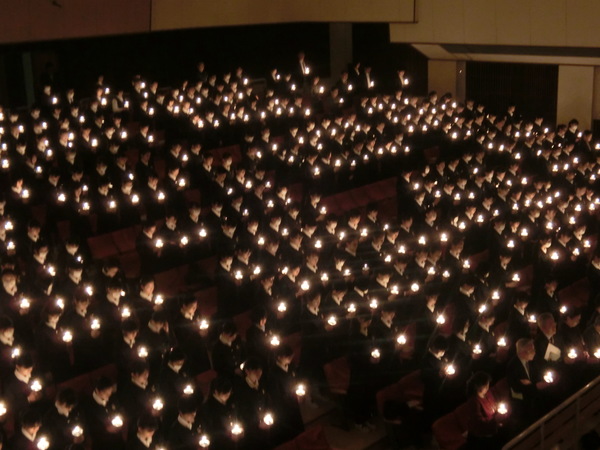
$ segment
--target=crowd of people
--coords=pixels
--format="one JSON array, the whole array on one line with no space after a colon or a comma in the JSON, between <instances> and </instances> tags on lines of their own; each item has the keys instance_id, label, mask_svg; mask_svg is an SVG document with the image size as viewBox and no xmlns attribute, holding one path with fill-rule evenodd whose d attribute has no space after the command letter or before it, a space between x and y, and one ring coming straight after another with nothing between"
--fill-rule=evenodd
<instances>
[{"instance_id":1,"label":"crowd of people","mask_svg":"<svg viewBox=\"0 0 600 450\"><path fill-rule=\"evenodd\" d=\"M80 99L73 90L45 84L36 104L25 111L0 108L0 265L0 349L2 444L9 449L273 448L296 437L304 428L298 401L317 406L331 398L323 366L346 356L350 372L344 406L351 424L366 433L374 429L375 392L417 369L425 388L421 407L402 406L385 410L411 424L416 414L415 442L420 444L435 420L467 401L467 386L477 404L469 428L470 444L498 443L499 428L513 434L597 375L600 364L600 322L597 297L600 289L600 254L595 253L600 166L591 131L580 131L576 120L555 127L539 117L522 118L514 106L496 113L471 100L461 103L448 94L411 95L409 78L398 70L394 92L382 92L370 67L355 63L327 88L301 52L295 74L272 70L260 84L240 68L217 77L200 63L193 78L169 88L136 75L130 88L116 89L100 77L88 97ZM155 275L186 263L191 267L208 258L217 258L216 272L208 274L217 291L215 316L203 316L198 312L209 299L186 292L168 297L155 290ZM94 261L86 239L131 227L140 230L134 246L140 261L140 277L128 280L118 260ZM327 210L326 197L396 176L396 212L375 202L337 215ZM76 391L68 380L114 363L116 377L99 376L89 396ZM590 297L581 303L558 297L557 291L587 277ZM499 408L488 387L506 377L512 396ZM194 378L211 370L217 374L205 399ZM233 318L246 313L253 325L240 331ZM300 332L300 349L289 347L286 337ZM51 399L44 394L51 385L60 387Z\"/></svg>"}]
</instances>

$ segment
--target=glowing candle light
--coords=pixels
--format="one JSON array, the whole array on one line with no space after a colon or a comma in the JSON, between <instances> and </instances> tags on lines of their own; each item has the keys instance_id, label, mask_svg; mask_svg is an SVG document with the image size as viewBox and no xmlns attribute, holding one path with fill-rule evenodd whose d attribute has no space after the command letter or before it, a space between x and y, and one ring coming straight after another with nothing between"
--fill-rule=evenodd
<instances>
[{"instance_id":1,"label":"glowing candle light","mask_svg":"<svg viewBox=\"0 0 600 450\"><path fill-rule=\"evenodd\" d=\"M451 376L455 374L456 373L456 369L455 368L452 364L447 364L449 365L446 365L444 370L447 375Z\"/></svg>"},{"instance_id":2,"label":"glowing candle light","mask_svg":"<svg viewBox=\"0 0 600 450\"><path fill-rule=\"evenodd\" d=\"M44 436L41 436L38 440L36 445L39 450L47 450L50 446L50 442L48 438Z\"/></svg>"},{"instance_id":3,"label":"glowing candle light","mask_svg":"<svg viewBox=\"0 0 600 450\"><path fill-rule=\"evenodd\" d=\"M230 431L232 435L237 436L241 435L242 434L244 430L242 426L239 422L235 422L231 424L231 426Z\"/></svg>"},{"instance_id":4,"label":"glowing candle light","mask_svg":"<svg viewBox=\"0 0 600 450\"><path fill-rule=\"evenodd\" d=\"M497 412L502 415L506 415L508 413L508 409L506 403L502 402L500 402L497 407Z\"/></svg>"},{"instance_id":5,"label":"glowing candle light","mask_svg":"<svg viewBox=\"0 0 600 450\"><path fill-rule=\"evenodd\" d=\"M396 342L400 345L405 345L407 341L406 336L403 334L401 334L397 336Z\"/></svg>"},{"instance_id":6,"label":"glowing candle light","mask_svg":"<svg viewBox=\"0 0 600 450\"><path fill-rule=\"evenodd\" d=\"M119 428L123 426L123 420L121 416L117 414L118 415L113 416L111 420L111 424L116 428Z\"/></svg>"},{"instance_id":7,"label":"glowing candle light","mask_svg":"<svg viewBox=\"0 0 600 450\"><path fill-rule=\"evenodd\" d=\"M160 411L162 410L164 406L164 402L163 401L160 397L156 397L153 402L152 407L155 411Z\"/></svg>"},{"instance_id":8,"label":"glowing candle light","mask_svg":"<svg viewBox=\"0 0 600 450\"><path fill-rule=\"evenodd\" d=\"M65 330L62 335L62 339L65 343L69 343L72 341L73 337L73 336L70 330Z\"/></svg>"}]
</instances>

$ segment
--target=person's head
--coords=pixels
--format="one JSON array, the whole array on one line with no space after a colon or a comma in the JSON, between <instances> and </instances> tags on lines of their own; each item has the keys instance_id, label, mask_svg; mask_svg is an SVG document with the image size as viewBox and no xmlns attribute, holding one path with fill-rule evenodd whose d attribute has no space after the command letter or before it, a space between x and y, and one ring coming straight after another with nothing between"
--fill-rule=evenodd
<instances>
[{"instance_id":1,"label":"person's head","mask_svg":"<svg viewBox=\"0 0 600 450\"><path fill-rule=\"evenodd\" d=\"M245 362L243 370L245 375L247 379L254 383L258 383L262 376L263 370L262 363L256 358L251 357Z\"/></svg>"},{"instance_id":2,"label":"person's head","mask_svg":"<svg viewBox=\"0 0 600 450\"><path fill-rule=\"evenodd\" d=\"M40 414L36 411L32 409L27 409L23 414L21 418L21 429L27 432L27 433L35 438L41 426L42 421Z\"/></svg>"},{"instance_id":3,"label":"person's head","mask_svg":"<svg viewBox=\"0 0 600 450\"><path fill-rule=\"evenodd\" d=\"M190 423L194 423L197 412L197 403L196 399L191 396L183 396L178 402L178 411L180 416L186 421Z\"/></svg>"},{"instance_id":4,"label":"person's head","mask_svg":"<svg viewBox=\"0 0 600 450\"><path fill-rule=\"evenodd\" d=\"M15 370L23 376L27 377L31 376L33 369L34 363L33 365L33 360L32 356L28 353L21 353L15 360Z\"/></svg>"},{"instance_id":5,"label":"person's head","mask_svg":"<svg viewBox=\"0 0 600 450\"><path fill-rule=\"evenodd\" d=\"M478 371L472 375L467 384L469 394L477 396L481 398L485 397L489 389L491 380L491 376L487 373L482 371Z\"/></svg>"},{"instance_id":6,"label":"person's head","mask_svg":"<svg viewBox=\"0 0 600 450\"><path fill-rule=\"evenodd\" d=\"M132 318L126 318L121 324L121 329L124 340L135 340L139 331L139 325L136 319Z\"/></svg>"},{"instance_id":7,"label":"person's head","mask_svg":"<svg viewBox=\"0 0 600 450\"><path fill-rule=\"evenodd\" d=\"M77 397L75 391L71 388L64 388L58 392L55 402L57 406L68 413L72 411L75 406L77 402Z\"/></svg>"},{"instance_id":8,"label":"person's head","mask_svg":"<svg viewBox=\"0 0 600 450\"><path fill-rule=\"evenodd\" d=\"M556 322L551 312L546 312L539 315L537 319L537 323L539 328L542 333L549 337L555 336L556 332Z\"/></svg>"},{"instance_id":9,"label":"person's head","mask_svg":"<svg viewBox=\"0 0 600 450\"><path fill-rule=\"evenodd\" d=\"M142 360L135 360L131 365L130 373L132 381L141 384L147 384L150 372L149 371L149 367L147 362Z\"/></svg>"},{"instance_id":10,"label":"person's head","mask_svg":"<svg viewBox=\"0 0 600 450\"><path fill-rule=\"evenodd\" d=\"M13 321L9 317L5 315L0 315L0 337L5 339L12 340L14 336L14 332L15 330Z\"/></svg>"},{"instance_id":11,"label":"person's head","mask_svg":"<svg viewBox=\"0 0 600 450\"><path fill-rule=\"evenodd\" d=\"M516 351L518 358L522 360L527 362L532 361L535 356L535 348L534 341L529 338L522 338L517 341L516 346Z\"/></svg>"},{"instance_id":12,"label":"person's head","mask_svg":"<svg viewBox=\"0 0 600 450\"><path fill-rule=\"evenodd\" d=\"M278 347L275 354L276 360L279 364L285 365L289 365L293 359L294 353L292 347L286 344L283 344Z\"/></svg>"},{"instance_id":13,"label":"person's head","mask_svg":"<svg viewBox=\"0 0 600 450\"><path fill-rule=\"evenodd\" d=\"M115 391L115 384L113 380L106 376L101 376L96 382L94 386L94 394L102 401L107 402Z\"/></svg>"},{"instance_id":14,"label":"person's head","mask_svg":"<svg viewBox=\"0 0 600 450\"><path fill-rule=\"evenodd\" d=\"M169 366L171 366L177 373L182 368L185 363L185 354L179 347L175 347L170 350L166 358Z\"/></svg>"},{"instance_id":15,"label":"person's head","mask_svg":"<svg viewBox=\"0 0 600 450\"><path fill-rule=\"evenodd\" d=\"M153 416L147 413L143 413L138 420L137 425L137 433L143 440L152 439L154 434L158 428L158 420Z\"/></svg>"},{"instance_id":16,"label":"person's head","mask_svg":"<svg viewBox=\"0 0 600 450\"><path fill-rule=\"evenodd\" d=\"M211 383L211 393L216 399L222 403L226 403L229 399L232 393L233 386L231 381L229 377L221 376L217 376Z\"/></svg>"},{"instance_id":17,"label":"person's head","mask_svg":"<svg viewBox=\"0 0 600 450\"><path fill-rule=\"evenodd\" d=\"M447 340L444 336L440 335L436 335L434 339L431 342L429 346L429 351L435 356L440 360L444 355L447 350L448 346Z\"/></svg>"},{"instance_id":18,"label":"person's head","mask_svg":"<svg viewBox=\"0 0 600 450\"><path fill-rule=\"evenodd\" d=\"M220 339L224 341L229 344L233 343L233 341L238 337L238 332L234 322L232 321L226 321L222 326L220 335Z\"/></svg>"}]
</instances>

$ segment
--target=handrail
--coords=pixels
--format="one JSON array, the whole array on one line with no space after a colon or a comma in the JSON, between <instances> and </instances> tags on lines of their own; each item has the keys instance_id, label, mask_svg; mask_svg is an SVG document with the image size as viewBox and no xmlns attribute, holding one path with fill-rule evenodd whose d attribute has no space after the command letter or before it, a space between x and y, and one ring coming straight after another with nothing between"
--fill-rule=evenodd
<instances>
[{"instance_id":1,"label":"handrail","mask_svg":"<svg viewBox=\"0 0 600 450\"><path fill-rule=\"evenodd\" d=\"M560 448L569 448L572 446L577 448L576 443L581 436L597 426L600 422L600 402L594 410L594 423L581 419L581 400L595 388L600 386L600 376L599 376L579 390L527 428L502 447L502 450L511 450L516 449L520 450L533 449L557 448L558 444L561 444ZM558 431L565 431L568 427L563 425L571 423L572 432L568 433L569 437L569 442L565 442L561 440L549 444L547 439ZM556 417L562 412L569 409L575 405L575 410L565 416L563 421L560 427L547 427L546 424ZM596 391L597 401L600 401L600 389ZM536 438L535 436L536 432L540 435ZM563 447L563 445L568 445L568 447Z\"/></svg>"}]
</instances>

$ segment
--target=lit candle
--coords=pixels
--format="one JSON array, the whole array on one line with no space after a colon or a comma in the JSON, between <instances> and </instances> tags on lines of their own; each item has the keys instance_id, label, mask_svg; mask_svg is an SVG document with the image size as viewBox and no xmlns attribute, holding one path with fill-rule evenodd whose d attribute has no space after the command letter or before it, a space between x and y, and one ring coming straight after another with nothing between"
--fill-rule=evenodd
<instances>
[{"instance_id":1,"label":"lit candle","mask_svg":"<svg viewBox=\"0 0 600 450\"><path fill-rule=\"evenodd\" d=\"M295 392L298 397L301 397L305 395L306 393L306 388L304 384L300 383L296 385L296 387Z\"/></svg>"},{"instance_id":2,"label":"lit candle","mask_svg":"<svg viewBox=\"0 0 600 450\"><path fill-rule=\"evenodd\" d=\"M552 371L548 371L544 374L543 378L545 382L550 384L554 382L554 374Z\"/></svg>"},{"instance_id":3,"label":"lit candle","mask_svg":"<svg viewBox=\"0 0 600 450\"><path fill-rule=\"evenodd\" d=\"M272 413L270 412L266 412L264 415L262 420L265 425L269 427L273 425L274 423L274 417Z\"/></svg>"},{"instance_id":4,"label":"lit candle","mask_svg":"<svg viewBox=\"0 0 600 450\"><path fill-rule=\"evenodd\" d=\"M46 450L50 447L50 443L48 438L44 436L42 436L38 439L37 444L37 448L40 450Z\"/></svg>"},{"instance_id":5,"label":"lit candle","mask_svg":"<svg viewBox=\"0 0 600 450\"><path fill-rule=\"evenodd\" d=\"M277 335L273 335L270 340L270 345L274 347L276 347L280 345L280 340L278 336Z\"/></svg>"},{"instance_id":6,"label":"lit candle","mask_svg":"<svg viewBox=\"0 0 600 450\"><path fill-rule=\"evenodd\" d=\"M450 376L455 374L456 372L456 371L455 367L451 364L446 365L446 366L444 370L446 374Z\"/></svg>"},{"instance_id":7,"label":"lit candle","mask_svg":"<svg viewBox=\"0 0 600 450\"><path fill-rule=\"evenodd\" d=\"M379 349L376 348L371 351L371 357L376 360L380 358L381 354Z\"/></svg>"},{"instance_id":8,"label":"lit candle","mask_svg":"<svg viewBox=\"0 0 600 450\"><path fill-rule=\"evenodd\" d=\"M507 414L508 410L506 403L502 402L500 402L497 407L497 412L502 415L503 415Z\"/></svg>"},{"instance_id":9,"label":"lit candle","mask_svg":"<svg viewBox=\"0 0 600 450\"><path fill-rule=\"evenodd\" d=\"M572 359L576 359L578 355L578 354L575 348L570 348L567 354L568 358Z\"/></svg>"},{"instance_id":10,"label":"lit candle","mask_svg":"<svg viewBox=\"0 0 600 450\"><path fill-rule=\"evenodd\" d=\"M531 314L528 319L529 323L536 323L537 319L535 314Z\"/></svg>"},{"instance_id":11,"label":"lit candle","mask_svg":"<svg viewBox=\"0 0 600 450\"><path fill-rule=\"evenodd\" d=\"M207 319L203 318L199 320L199 329L202 330L207 330L209 327L209 322Z\"/></svg>"},{"instance_id":12,"label":"lit candle","mask_svg":"<svg viewBox=\"0 0 600 450\"><path fill-rule=\"evenodd\" d=\"M72 428L71 432L72 436L77 437L79 437L83 435L83 431L84 431L82 427L78 425L76 425Z\"/></svg>"},{"instance_id":13,"label":"lit candle","mask_svg":"<svg viewBox=\"0 0 600 450\"><path fill-rule=\"evenodd\" d=\"M239 422L235 422L231 424L231 428L230 429L232 435L237 436L241 435L243 432L244 431L243 428Z\"/></svg>"},{"instance_id":14,"label":"lit candle","mask_svg":"<svg viewBox=\"0 0 600 450\"><path fill-rule=\"evenodd\" d=\"M4 402L0 402L0 417L5 415L7 412L7 408L5 403Z\"/></svg>"},{"instance_id":15,"label":"lit candle","mask_svg":"<svg viewBox=\"0 0 600 450\"><path fill-rule=\"evenodd\" d=\"M482 350L480 344L475 344L473 348L473 353L477 355L482 353Z\"/></svg>"},{"instance_id":16,"label":"lit candle","mask_svg":"<svg viewBox=\"0 0 600 450\"><path fill-rule=\"evenodd\" d=\"M100 324L100 320L97 318L93 318L90 326L92 330L99 330L101 325Z\"/></svg>"},{"instance_id":17,"label":"lit candle","mask_svg":"<svg viewBox=\"0 0 600 450\"><path fill-rule=\"evenodd\" d=\"M117 414L118 415L113 416L111 420L111 424L116 428L119 428L123 426L123 420L121 416Z\"/></svg>"},{"instance_id":18,"label":"lit candle","mask_svg":"<svg viewBox=\"0 0 600 450\"><path fill-rule=\"evenodd\" d=\"M36 392L38 392L42 390L42 385L40 380L39 379L35 379L31 382L30 387L31 391Z\"/></svg>"},{"instance_id":19,"label":"lit candle","mask_svg":"<svg viewBox=\"0 0 600 450\"><path fill-rule=\"evenodd\" d=\"M286 311L287 309L286 303L284 302L280 302L278 305L277 310L282 313Z\"/></svg>"},{"instance_id":20,"label":"lit candle","mask_svg":"<svg viewBox=\"0 0 600 450\"><path fill-rule=\"evenodd\" d=\"M71 331L67 330L65 330L62 335L62 339L65 343L69 343L72 341L73 337Z\"/></svg>"},{"instance_id":21,"label":"lit candle","mask_svg":"<svg viewBox=\"0 0 600 450\"><path fill-rule=\"evenodd\" d=\"M400 345L405 345L407 341L407 339L405 335L403 334L399 334L397 337L396 342Z\"/></svg>"},{"instance_id":22,"label":"lit candle","mask_svg":"<svg viewBox=\"0 0 600 450\"><path fill-rule=\"evenodd\" d=\"M445 324L445 316L443 314L439 314L436 319L436 323L440 325Z\"/></svg>"},{"instance_id":23,"label":"lit candle","mask_svg":"<svg viewBox=\"0 0 600 450\"><path fill-rule=\"evenodd\" d=\"M208 448L210 445L210 440L206 434L202 434L204 435L201 435L199 441L198 440L198 445L202 448Z\"/></svg>"},{"instance_id":24,"label":"lit candle","mask_svg":"<svg viewBox=\"0 0 600 450\"><path fill-rule=\"evenodd\" d=\"M160 397L156 397L153 402L152 407L155 411L160 411L163 409L164 405L163 401Z\"/></svg>"}]
</instances>

